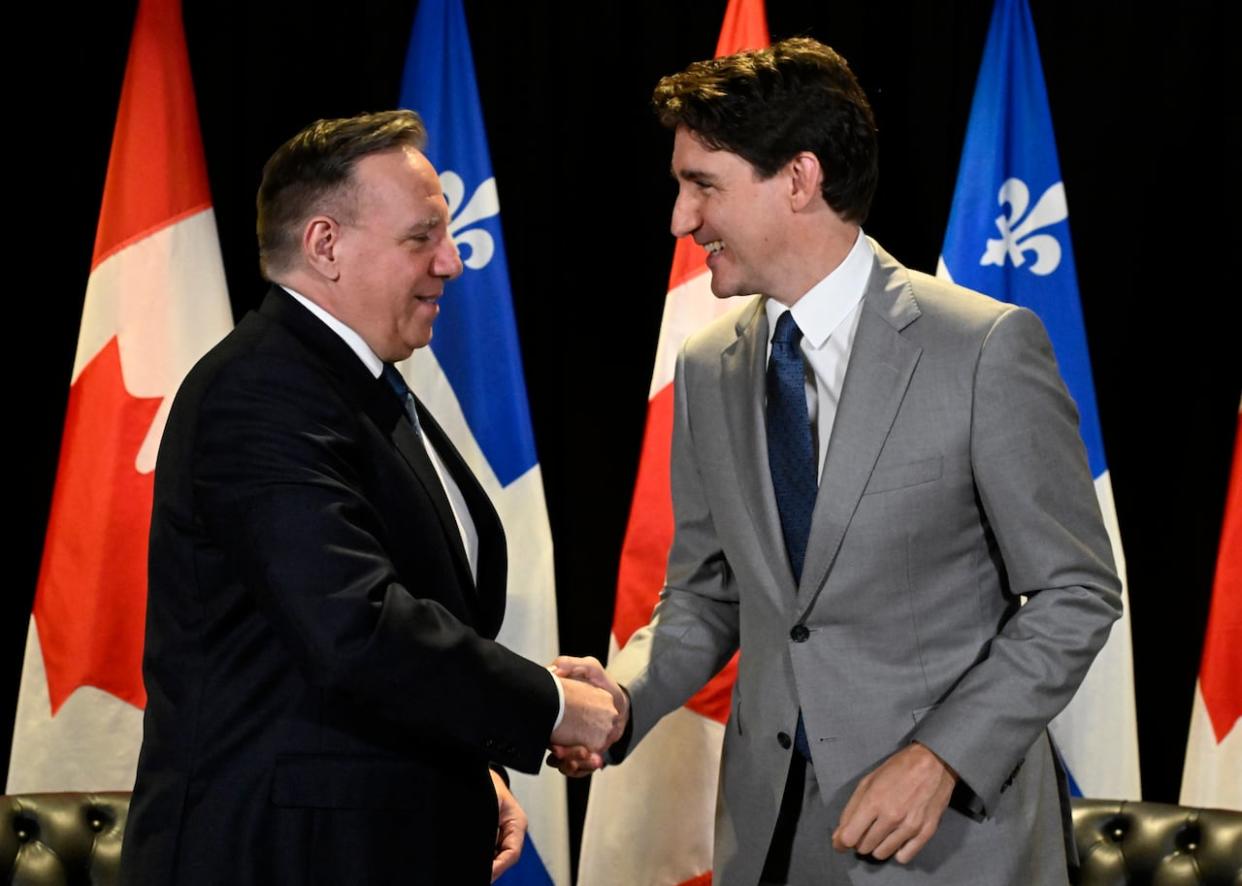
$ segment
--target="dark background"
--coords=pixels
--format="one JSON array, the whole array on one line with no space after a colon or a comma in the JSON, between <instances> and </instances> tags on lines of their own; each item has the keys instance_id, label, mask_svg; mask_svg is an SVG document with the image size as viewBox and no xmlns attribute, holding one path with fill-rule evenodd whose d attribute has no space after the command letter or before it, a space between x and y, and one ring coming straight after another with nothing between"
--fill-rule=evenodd
<instances>
[{"instance_id":1,"label":"dark background","mask_svg":"<svg viewBox=\"0 0 1242 886\"><path fill-rule=\"evenodd\" d=\"M1144 797L1176 802L1239 405L1237 244L1239 72L1227 46L1224 5L1032 0L1062 165L1102 424L1129 572ZM714 53L725 0L489 3L465 2L502 212L530 400L556 546L560 633L565 652L606 654L617 562L628 511L673 243L666 229L675 189L667 173L672 138L655 124L646 102L657 78ZM19 248L9 270L8 307L16 310L9 439L16 482L13 577L0 605L0 767L4 767L24 641L46 522L82 303L135 2L36 10L9 32L29 60L10 70L6 216ZM185 0L185 20L212 189L235 316L257 305L261 293L253 237L253 199L262 163L274 148L312 119L395 106L415 2L356 0L348 5L317 0ZM866 231L909 266L934 272L947 217L991 0L922 3L767 0L773 39L809 33L848 57L874 105L881 134L881 185ZM585 796L584 783L571 791L575 823Z\"/></svg>"}]
</instances>

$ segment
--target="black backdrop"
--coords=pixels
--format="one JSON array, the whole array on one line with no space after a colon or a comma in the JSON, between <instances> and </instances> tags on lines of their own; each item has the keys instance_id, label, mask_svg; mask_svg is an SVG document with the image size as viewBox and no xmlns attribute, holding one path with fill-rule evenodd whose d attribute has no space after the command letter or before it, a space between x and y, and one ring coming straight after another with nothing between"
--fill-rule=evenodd
<instances>
[{"instance_id":1,"label":"black backdrop","mask_svg":"<svg viewBox=\"0 0 1242 886\"><path fill-rule=\"evenodd\" d=\"M1129 568L1144 795L1175 802L1215 557L1239 399L1238 292L1232 269L1238 229L1238 70L1227 53L1224 3L1146 4L1032 0L1067 191L1103 430ZM467 3L466 7L500 195L528 387L555 542L562 647L603 656L672 247L667 227L674 188L667 173L671 139L653 120L646 103L657 77L713 53L725 0ZM12 23L12 41L27 46L18 70L10 60L6 215L21 249L6 266L18 405L10 413L11 472L20 477L12 515L13 574L0 608L0 743L8 736L46 518L107 156L135 3L123 0L30 12L30 24ZM261 293L253 240L253 198L262 162L277 145L311 119L393 107L415 4L412 0L213 0L185 0L185 23L230 293L236 316L255 306ZM934 271L991 5L990 0L919 3L768 0L773 39L807 33L833 45L849 59L873 102L881 131L882 182L867 230L909 266ZM572 794L575 821L586 793L579 784Z\"/></svg>"}]
</instances>

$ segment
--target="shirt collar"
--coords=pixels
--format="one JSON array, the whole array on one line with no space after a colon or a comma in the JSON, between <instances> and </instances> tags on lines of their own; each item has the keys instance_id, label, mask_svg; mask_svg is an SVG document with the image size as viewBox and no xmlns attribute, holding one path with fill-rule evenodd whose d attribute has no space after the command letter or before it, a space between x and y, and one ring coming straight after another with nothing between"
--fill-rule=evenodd
<instances>
[{"instance_id":1,"label":"shirt collar","mask_svg":"<svg viewBox=\"0 0 1242 886\"><path fill-rule=\"evenodd\" d=\"M338 335L355 353L375 378L380 378L384 364L358 333L320 306L298 292L282 284L278 284L291 296Z\"/></svg>"},{"instance_id":2,"label":"shirt collar","mask_svg":"<svg viewBox=\"0 0 1242 886\"><path fill-rule=\"evenodd\" d=\"M812 348L819 349L824 345L834 331L851 315L863 296L874 262L874 249L860 229L853 247L841 263L803 295L790 309L806 343ZM769 344L779 316L787 309L773 298L765 302L769 332Z\"/></svg>"}]
</instances>

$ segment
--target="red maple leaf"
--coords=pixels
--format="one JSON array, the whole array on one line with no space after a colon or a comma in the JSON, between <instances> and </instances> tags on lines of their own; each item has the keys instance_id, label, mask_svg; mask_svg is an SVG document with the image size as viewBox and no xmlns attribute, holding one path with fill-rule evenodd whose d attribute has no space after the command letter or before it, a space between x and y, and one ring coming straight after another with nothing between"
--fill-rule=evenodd
<instances>
[{"instance_id":1,"label":"red maple leaf","mask_svg":"<svg viewBox=\"0 0 1242 886\"><path fill-rule=\"evenodd\" d=\"M147 582L147 556L154 474L138 472L135 460L163 398L135 398L125 390L117 340L114 336L83 370L71 387L55 488L34 605L34 616L41 646L53 716L76 688L89 684L141 708L147 699L141 673Z\"/></svg>"}]
</instances>

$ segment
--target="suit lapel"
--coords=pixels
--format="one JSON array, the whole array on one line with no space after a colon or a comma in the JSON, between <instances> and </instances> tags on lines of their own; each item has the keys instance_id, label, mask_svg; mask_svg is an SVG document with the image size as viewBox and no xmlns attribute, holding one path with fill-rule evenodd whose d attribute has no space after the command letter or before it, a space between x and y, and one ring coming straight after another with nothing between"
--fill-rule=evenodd
<instances>
[{"instance_id":1,"label":"suit lapel","mask_svg":"<svg viewBox=\"0 0 1242 886\"><path fill-rule=\"evenodd\" d=\"M906 391L922 351L900 333L920 315L905 269L874 243L877 258L867 288L817 496L799 596L799 621L804 619L817 600Z\"/></svg>"},{"instance_id":2,"label":"suit lapel","mask_svg":"<svg viewBox=\"0 0 1242 886\"><path fill-rule=\"evenodd\" d=\"M425 491L442 529L462 584L464 598L474 614L486 621L492 620L494 606L481 605L459 530L446 494L424 445L404 418L402 406L384 381L374 378L359 358L340 337L278 286L274 285L259 309L261 313L289 329L316 358L348 401L359 405L382 432L386 433ZM485 509L478 504L478 498L487 499L443 432L418 402L420 420L442 460L453 475L469 505L479 534L480 586L489 587L482 580L493 573L496 554L493 548L498 519L489 503ZM503 592L504 555L503 538L500 534L499 562L502 576L499 585ZM485 548L489 567L485 576Z\"/></svg>"},{"instance_id":3,"label":"suit lapel","mask_svg":"<svg viewBox=\"0 0 1242 886\"><path fill-rule=\"evenodd\" d=\"M768 330L763 298L755 300L752 310L744 313L737 326L738 338L721 354L721 388L735 465L735 474L742 489L743 497L756 531L757 543L777 584L782 600L793 599L796 588L784 541L768 463L764 412Z\"/></svg>"},{"instance_id":4,"label":"suit lapel","mask_svg":"<svg viewBox=\"0 0 1242 886\"><path fill-rule=\"evenodd\" d=\"M401 420L396 422L392 432L392 439L395 447L412 470L431 502L464 585L473 588L469 564L460 533L444 488L437 474L424 445L407 421Z\"/></svg>"},{"instance_id":5,"label":"suit lapel","mask_svg":"<svg viewBox=\"0 0 1242 886\"><path fill-rule=\"evenodd\" d=\"M416 399L416 407L423 430L447 471L459 488L474 524L478 541L477 562L477 581L471 581L468 559L457 524L443 488L428 457L427 462L444 503L444 511L437 502L437 512L449 538L464 582L476 590L467 600L475 615L475 629L483 636L494 637L499 630L504 615L507 568L507 554L503 526L490 499L445 432L424 405ZM426 459L425 447L414 437L416 443Z\"/></svg>"}]
</instances>

